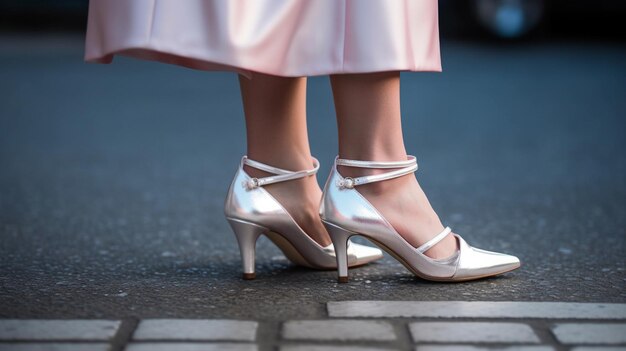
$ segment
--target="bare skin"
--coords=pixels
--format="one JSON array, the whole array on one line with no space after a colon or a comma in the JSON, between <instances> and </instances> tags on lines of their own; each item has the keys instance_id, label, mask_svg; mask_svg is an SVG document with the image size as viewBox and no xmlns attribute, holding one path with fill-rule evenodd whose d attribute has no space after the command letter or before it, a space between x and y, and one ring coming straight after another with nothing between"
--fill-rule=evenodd
<instances>
[{"instance_id":1,"label":"bare skin","mask_svg":"<svg viewBox=\"0 0 626 351\"><path fill-rule=\"evenodd\" d=\"M252 80L240 75L239 79L246 122L247 140L247 154L249 158L269 165L288 170L297 171L313 168L306 124L306 77L290 78L254 73ZM330 237L321 222L318 212L322 192L314 175L298 179L264 186L266 190L272 194L290 214L296 222L310 237L321 245L326 246L331 243ZM244 169L251 177L263 177L271 174L244 165Z\"/></svg>"},{"instance_id":2,"label":"bare skin","mask_svg":"<svg viewBox=\"0 0 626 351\"><path fill-rule=\"evenodd\" d=\"M392 161L407 160L407 153L404 146L401 122L400 95L400 72L378 72L376 73L331 75L330 79L332 87L337 118L339 138L339 154L341 158L361 160ZM418 247L442 231L444 227L431 205L413 173L392 179L363 185L356 189L380 211L401 236L413 246ZM434 258L447 258L456 251L457 244L455 238L450 234L424 254ZM355 177L384 172L389 170L370 169L339 166L338 171L344 176Z\"/></svg>"},{"instance_id":3,"label":"bare skin","mask_svg":"<svg viewBox=\"0 0 626 351\"><path fill-rule=\"evenodd\" d=\"M407 156L402 136L400 105L400 72L379 72L375 73L330 75L330 79L334 98L339 135L339 157L349 159L388 161L404 160ZM247 153L250 158L278 167L291 170L312 169L306 124L306 77L288 78L254 73L253 80L239 76L247 130ZM444 229L442 224L416 179L413 173L395 179L359 186L357 190L382 213L397 231L413 246L418 247ZM324 246L332 243L317 213L322 192L315 177L311 176L297 180L269 185L265 187L283 205L296 221L314 240ZM451 234L425 253L432 258L444 258L454 254L457 244ZM381 170L340 167L339 172L345 176L359 176L379 172ZM265 172L245 166L246 172L252 176L265 176Z\"/></svg>"}]
</instances>

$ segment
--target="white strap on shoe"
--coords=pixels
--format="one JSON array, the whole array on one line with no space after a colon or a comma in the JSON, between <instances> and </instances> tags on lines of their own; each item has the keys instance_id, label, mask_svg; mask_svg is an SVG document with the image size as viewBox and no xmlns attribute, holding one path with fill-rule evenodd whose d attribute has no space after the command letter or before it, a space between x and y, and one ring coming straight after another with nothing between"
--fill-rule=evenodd
<instances>
[{"instance_id":1,"label":"white strap on shoe","mask_svg":"<svg viewBox=\"0 0 626 351\"><path fill-rule=\"evenodd\" d=\"M434 246L442 240L451 232L451 228L450 227L446 227L443 231L434 237L424 244L417 248L417 249L420 253L424 253L425 252Z\"/></svg>"},{"instance_id":2,"label":"white strap on shoe","mask_svg":"<svg viewBox=\"0 0 626 351\"><path fill-rule=\"evenodd\" d=\"M275 175L259 178L252 178L243 185L249 189L253 189L260 186L271 184L279 182L301 178L315 174L316 174L320 166L319 161L314 157L312 157L314 167L313 169L298 171L290 171L272 166L250 159L246 156L243 156L243 163L254 168L270 173Z\"/></svg>"},{"instance_id":3,"label":"white strap on shoe","mask_svg":"<svg viewBox=\"0 0 626 351\"><path fill-rule=\"evenodd\" d=\"M418 168L416 157L412 155L408 155L406 161L369 161L355 160L336 158L335 163L337 165L366 168L403 168L396 170L374 175L363 176L355 178L349 177L345 177L340 180L337 185L340 187L350 189L356 186L394 178L408 174L416 171Z\"/></svg>"}]
</instances>

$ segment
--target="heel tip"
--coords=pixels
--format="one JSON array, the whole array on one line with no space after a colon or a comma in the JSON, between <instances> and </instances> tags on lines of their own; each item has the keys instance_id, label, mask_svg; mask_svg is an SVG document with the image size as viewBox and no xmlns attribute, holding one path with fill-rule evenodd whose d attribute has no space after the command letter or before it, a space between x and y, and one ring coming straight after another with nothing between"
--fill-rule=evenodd
<instances>
[{"instance_id":1,"label":"heel tip","mask_svg":"<svg viewBox=\"0 0 626 351\"><path fill-rule=\"evenodd\" d=\"M348 283L348 278L346 275L345 277L339 276L338 278L338 282L341 283Z\"/></svg>"},{"instance_id":2,"label":"heel tip","mask_svg":"<svg viewBox=\"0 0 626 351\"><path fill-rule=\"evenodd\" d=\"M256 274L254 273L243 273L243 276L242 276L244 280L254 280L256 278Z\"/></svg>"}]
</instances>

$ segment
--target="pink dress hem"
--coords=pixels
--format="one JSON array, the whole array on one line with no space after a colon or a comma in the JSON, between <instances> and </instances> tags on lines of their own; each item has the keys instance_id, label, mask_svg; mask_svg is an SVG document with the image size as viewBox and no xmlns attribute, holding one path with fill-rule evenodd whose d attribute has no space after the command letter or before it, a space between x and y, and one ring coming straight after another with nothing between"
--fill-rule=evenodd
<instances>
[{"instance_id":1,"label":"pink dress hem","mask_svg":"<svg viewBox=\"0 0 626 351\"><path fill-rule=\"evenodd\" d=\"M347 73L361 73L387 71L418 71L441 72L437 10L437 0L325 0L303 1L265 0L185 0L184 4L176 0L90 0L84 61L92 63L112 63L115 55L119 55L172 64L205 71L233 71L250 78L253 72L290 77L312 76Z\"/></svg>"}]
</instances>

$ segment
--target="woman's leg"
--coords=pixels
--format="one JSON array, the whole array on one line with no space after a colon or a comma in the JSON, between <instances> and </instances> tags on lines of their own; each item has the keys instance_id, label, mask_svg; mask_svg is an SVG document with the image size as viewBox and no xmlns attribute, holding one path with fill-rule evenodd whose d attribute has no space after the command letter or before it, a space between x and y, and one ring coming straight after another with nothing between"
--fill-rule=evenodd
<instances>
[{"instance_id":1,"label":"woman's leg","mask_svg":"<svg viewBox=\"0 0 626 351\"><path fill-rule=\"evenodd\" d=\"M407 156L402 135L400 101L400 72L378 72L376 73L331 75L330 79L332 87L336 111L339 136L339 157L348 159L388 161L405 160ZM417 247L424 243L443 230L444 227L417 181L416 176L412 173L394 179L362 185L358 189L383 215L408 242ZM451 234L425 253L434 258L446 258L455 252L457 243ZM352 177L381 172L380 170L339 166L339 172L343 175Z\"/></svg>"},{"instance_id":2,"label":"woman's leg","mask_svg":"<svg viewBox=\"0 0 626 351\"><path fill-rule=\"evenodd\" d=\"M281 168L295 171L313 168L307 134L306 117L306 77L290 78L254 73L251 80L239 74L240 86L246 123L247 139L247 155L252 159ZM325 246L331 243L330 239L320 220L318 212L321 193L315 175L294 180L268 185L264 187L283 205L301 227L318 243ZM245 172L254 177L262 177L270 174L244 165Z\"/></svg>"}]
</instances>

